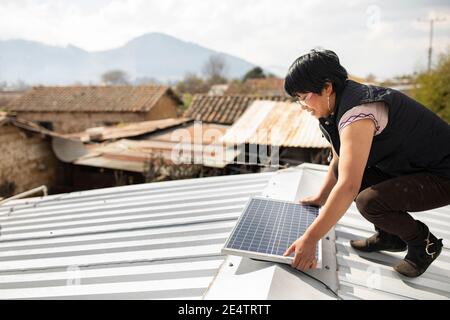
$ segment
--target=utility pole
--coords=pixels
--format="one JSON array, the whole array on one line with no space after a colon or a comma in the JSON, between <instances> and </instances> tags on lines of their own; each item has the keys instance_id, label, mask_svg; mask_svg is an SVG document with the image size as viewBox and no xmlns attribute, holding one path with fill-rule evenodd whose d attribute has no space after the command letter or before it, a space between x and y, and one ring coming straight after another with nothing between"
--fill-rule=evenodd
<instances>
[{"instance_id":1,"label":"utility pole","mask_svg":"<svg viewBox=\"0 0 450 320\"><path fill-rule=\"evenodd\" d=\"M434 18L430 19L417 19L421 22L426 22L430 24L429 42L428 55L428 72L431 71L432 59L432 46L433 34L434 22L442 22L446 20L445 18Z\"/></svg>"}]
</instances>

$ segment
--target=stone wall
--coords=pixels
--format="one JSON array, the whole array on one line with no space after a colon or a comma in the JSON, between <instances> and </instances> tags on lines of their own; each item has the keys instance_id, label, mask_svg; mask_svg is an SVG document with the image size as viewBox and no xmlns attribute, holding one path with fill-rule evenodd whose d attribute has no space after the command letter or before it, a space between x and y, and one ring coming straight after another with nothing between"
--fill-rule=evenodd
<instances>
[{"instance_id":1,"label":"stone wall","mask_svg":"<svg viewBox=\"0 0 450 320\"><path fill-rule=\"evenodd\" d=\"M51 139L42 135L23 131L15 126L9 125L1 125L0 130L0 197L6 197L44 185L48 186L50 193L53 186L60 184L61 174L61 165L54 155L51 146Z\"/></svg>"}]
</instances>

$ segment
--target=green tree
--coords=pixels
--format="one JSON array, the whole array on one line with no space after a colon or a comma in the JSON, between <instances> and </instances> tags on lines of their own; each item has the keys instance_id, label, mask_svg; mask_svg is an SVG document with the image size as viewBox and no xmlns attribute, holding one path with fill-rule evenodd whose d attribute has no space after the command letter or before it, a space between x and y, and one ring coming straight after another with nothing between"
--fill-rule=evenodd
<instances>
[{"instance_id":1,"label":"green tree","mask_svg":"<svg viewBox=\"0 0 450 320\"><path fill-rule=\"evenodd\" d=\"M445 54L440 55L437 65L429 72L424 72L417 75L415 87L412 92L413 97L437 114L450 124L450 50Z\"/></svg>"},{"instance_id":2,"label":"green tree","mask_svg":"<svg viewBox=\"0 0 450 320\"><path fill-rule=\"evenodd\" d=\"M266 78L266 76L262 68L258 66L257 66L246 73L243 78L243 82L244 82L248 79L255 79L262 78Z\"/></svg>"}]
</instances>

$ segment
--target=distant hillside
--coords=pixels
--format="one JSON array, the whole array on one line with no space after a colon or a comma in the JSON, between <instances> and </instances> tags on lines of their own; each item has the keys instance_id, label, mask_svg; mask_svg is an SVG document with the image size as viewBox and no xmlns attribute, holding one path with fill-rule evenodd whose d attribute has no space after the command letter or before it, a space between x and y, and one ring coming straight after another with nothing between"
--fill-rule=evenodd
<instances>
[{"instance_id":1,"label":"distant hillside","mask_svg":"<svg viewBox=\"0 0 450 320\"><path fill-rule=\"evenodd\" d=\"M31 84L72 84L76 82L87 83L98 83L102 74L107 71L118 69L126 71L130 76L131 80L144 77L156 79L162 82L177 80L181 78L188 72L201 73L203 65L212 54L222 54L227 64L227 75L233 78L242 76L256 65L239 58L202 47L196 44L183 41L170 36L158 33L150 33L131 40L123 46L115 49L98 52L88 52L74 46L60 47L51 46L36 42L21 40L14 40L0 41L0 81L14 82L20 79Z\"/></svg>"}]
</instances>

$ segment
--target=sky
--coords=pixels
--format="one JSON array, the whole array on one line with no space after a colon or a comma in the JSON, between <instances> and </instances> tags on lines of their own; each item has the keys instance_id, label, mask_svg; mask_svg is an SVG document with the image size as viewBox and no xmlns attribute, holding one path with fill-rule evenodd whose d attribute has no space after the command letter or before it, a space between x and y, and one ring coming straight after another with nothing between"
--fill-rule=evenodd
<instances>
[{"instance_id":1,"label":"sky","mask_svg":"<svg viewBox=\"0 0 450 320\"><path fill-rule=\"evenodd\" d=\"M349 73L362 77L372 74L381 79L425 69L427 65L427 52L429 44L429 22L424 21L431 18L446 18L445 21L435 23L433 43L434 62L438 53L450 51L450 0L427 1L409 0L333 0L185 0L0 0L0 40L17 39L26 39L59 46L74 45L88 51L99 51L119 47L132 39L149 32L161 32L212 49L237 56L282 76L297 57L316 47L334 50Z\"/></svg>"}]
</instances>

